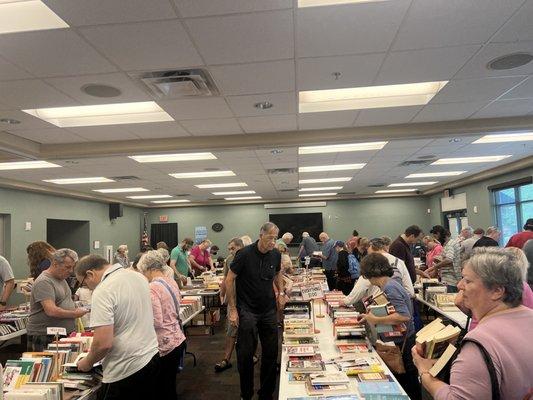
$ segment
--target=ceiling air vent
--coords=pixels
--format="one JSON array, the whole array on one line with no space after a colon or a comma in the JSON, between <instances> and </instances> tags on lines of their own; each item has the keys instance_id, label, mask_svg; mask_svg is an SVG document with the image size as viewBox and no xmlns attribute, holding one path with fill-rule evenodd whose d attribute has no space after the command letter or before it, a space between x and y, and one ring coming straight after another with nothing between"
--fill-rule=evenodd
<instances>
[{"instance_id":1,"label":"ceiling air vent","mask_svg":"<svg viewBox=\"0 0 533 400\"><path fill-rule=\"evenodd\" d=\"M111 179L115 181L129 181L140 180L140 178L135 176L114 176L116 177L112 177L108 178Z\"/></svg>"},{"instance_id":2,"label":"ceiling air vent","mask_svg":"<svg viewBox=\"0 0 533 400\"><path fill-rule=\"evenodd\" d=\"M270 175L276 175L289 174L293 174L297 172L297 169L295 168L280 168L276 169L268 169L267 172Z\"/></svg>"},{"instance_id":3,"label":"ceiling air vent","mask_svg":"<svg viewBox=\"0 0 533 400\"><path fill-rule=\"evenodd\" d=\"M217 96L219 92L215 85L213 80L207 70L196 68L198 69L188 69L150 72L143 73L133 77L143 84L149 91L153 95L158 98L167 98L200 97Z\"/></svg>"},{"instance_id":4,"label":"ceiling air vent","mask_svg":"<svg viewBox=\"0 0 533 400\"><path fill-rule=\"evenodd\" d=\"M340 193L337 194L341 195L354 195L357 193L355 192L344 192Z\"/></svg>"},{"instance_id":5,"label":"ceiling air vent","mask_svg":"<svg viewBox=\"0 0 533 400\"><path fill-rule=\"evenodd\" d=\"M378 184L373 184L366 186L372 188L377 188L384 187L387 185L383 183L376 183Z\"/></svg>"},{"instance_id":6,"label":"ceiling air vent","mask_svg":"<svg viewBox=\"0 0 533 400\"><path fill-rule=\"evenodd\" d=\"M296 189L280 189L279 192L292 192L296 191Z\"/></svg>"},{"instance_id":7,"label":"ceiling air vent","mask_svg":"<svg viewBox=\"0 0 533 400\"><path fill-rule=\"evenodd\" d=\"M432 162L432 160L407 160L409 161L405 161L398 165L401 166L426 165Z\"/></svg>"},{"instance_id":8,"label":"ceiling air vent","mask_svg":"<svg viewBox=\"0 0 533 400\"><path fill-rule=\"evenodd\" d=\"M183 194L176 194L173 196L178 197L185 197L190 196L190 194L186 194L187 193Z\"/></svg>"}]
</instances>

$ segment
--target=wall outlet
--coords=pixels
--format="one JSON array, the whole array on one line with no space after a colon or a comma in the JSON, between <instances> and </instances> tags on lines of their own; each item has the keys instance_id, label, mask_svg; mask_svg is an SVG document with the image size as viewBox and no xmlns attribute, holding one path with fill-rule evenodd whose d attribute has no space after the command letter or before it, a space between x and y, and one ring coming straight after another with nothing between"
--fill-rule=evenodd
<instances>
[{"instance_id":1,"label":"wall outlet","mask_svg":"<svg viewBox=\"0 0 533 400\"><path fill-rule=\"evenodd\" d=\"M25 231L31 231L32 227L32 223L30 222L25 222Z\"/></svg>"},{"instance_id":2,"label":"wall outlet","mask_svg":"<svg viewBox=\"0 0 533 400\"><path fill-rule=\"evenodd\" d=\"M427 214L431 214L431 210L429 207L427 210Z\"/></svg>"}]
</instances>

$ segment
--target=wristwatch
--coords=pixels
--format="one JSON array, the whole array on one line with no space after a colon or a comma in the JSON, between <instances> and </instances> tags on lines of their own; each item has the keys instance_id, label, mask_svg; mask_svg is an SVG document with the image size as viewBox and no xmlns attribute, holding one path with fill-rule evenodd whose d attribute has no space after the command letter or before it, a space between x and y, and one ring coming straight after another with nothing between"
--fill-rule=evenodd
<instances>
[{"instance_id":1,"label":"wristwatch","mask_svg":"<svg viewBox=\"0 0 533 400\"><path fill-rule=\"evenodd\" d=\"M431 375L429 371L425 371L419 374L419 381L421 382L424 375L426 374Z\"/></svg>"}]
</instances>

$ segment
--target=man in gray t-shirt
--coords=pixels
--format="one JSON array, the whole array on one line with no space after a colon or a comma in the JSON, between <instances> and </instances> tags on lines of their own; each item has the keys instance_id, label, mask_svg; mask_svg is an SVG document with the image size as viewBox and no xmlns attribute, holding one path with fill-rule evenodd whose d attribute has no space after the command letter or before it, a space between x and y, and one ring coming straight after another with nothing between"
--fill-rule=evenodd
<instances>
[{"instance_id":1,"label":"man in gray t-shirt","mask_svg":"<svg viewBox=\"0 0 533 400\"><path fill-rule=\"evenodd\" d=\"M53 254L51 266L36 279L33 285L30 300L30 315L27 327L29 351L43 351L52 338L47 336L47 327L60 327L65 328L68 334L75 330L75 319L87 313L86 309L76 309L72 297L70 288L66 280L73 272L74 267L78 259L77 253L69 249L59 249Z\"/></svg>"},{"instance_id":2,"label":"man in gray t-shirt","mask_svg":"<svg viewBox=\"0 0 533 400\"><path fill-rule=\"evenodd\" d=\"M7 306L7 302L14 288L15 284L13 272L11 267L8 261L4 257L0 256L0 311L4 310Z\"/></svg>"},{"instance_id":3,"label":"man in gray t-shirt","mask_svg":"<svg viewBox=\"0 0 533 400\"><path fill-rule=\"evenodd\" d=\"M303 232L301 246L299 252L299 258L304 258L308 256L312 256L314 252L319 250L318 246L314 238L310 236L308 232Z\"/></svg>"}]
</instances>

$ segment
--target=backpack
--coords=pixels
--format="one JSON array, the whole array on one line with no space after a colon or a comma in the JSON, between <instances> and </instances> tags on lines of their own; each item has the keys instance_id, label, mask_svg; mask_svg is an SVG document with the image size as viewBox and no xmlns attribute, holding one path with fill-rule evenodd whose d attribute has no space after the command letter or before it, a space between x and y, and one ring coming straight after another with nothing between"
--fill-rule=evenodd
<instances>
[{"instance_id":1,"label":"backpack","mask_svg":"<svg viewBox=\"0 0 533 400\"><path fill-rule=\"evenodd\" d=\"M357 259L353 254L349 254L348 257L348 272L350 275L351 279L355 279L359 278L360 274L360 265Z\"/></svg>"}]
</instances>

